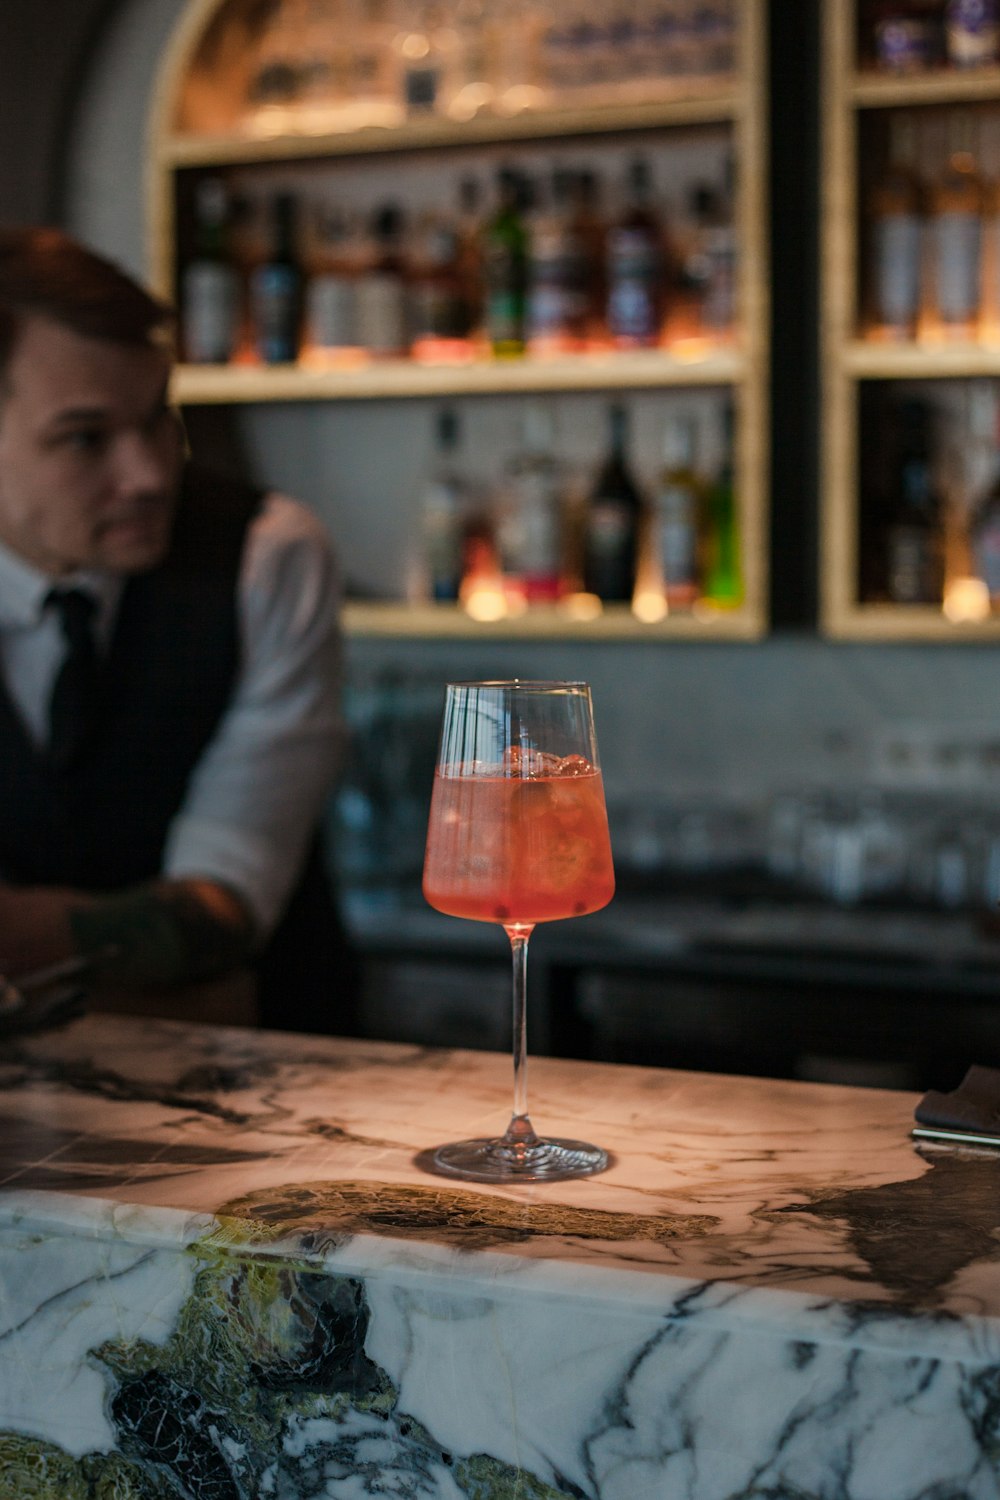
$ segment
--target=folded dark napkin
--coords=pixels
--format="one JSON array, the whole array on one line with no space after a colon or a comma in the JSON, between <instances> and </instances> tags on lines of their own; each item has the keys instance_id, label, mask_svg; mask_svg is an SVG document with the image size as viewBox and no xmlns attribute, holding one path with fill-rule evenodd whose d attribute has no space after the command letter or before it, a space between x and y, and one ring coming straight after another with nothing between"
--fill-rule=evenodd
<instances>
[{"instance_id":1,"label":"folded dark napkin","mask_svg":"<svg viewBox=\"0 0 1000 1500\"><path fill-rule=\"evenodd\" d=\"M1000 1069L972 1065L957 1089L950 1092L928 1091L916 1107L914 1136L931 1139L951 1139L1000 1146Z\"/></svg>"}]
</instances>

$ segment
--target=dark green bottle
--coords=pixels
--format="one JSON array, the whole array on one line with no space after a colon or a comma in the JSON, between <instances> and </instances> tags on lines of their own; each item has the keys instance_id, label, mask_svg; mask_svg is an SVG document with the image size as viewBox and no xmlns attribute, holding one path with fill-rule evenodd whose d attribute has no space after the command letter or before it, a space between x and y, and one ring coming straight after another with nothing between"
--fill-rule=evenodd
<instances>
[{"instance_id":1,"label":"dark green bottle","mask_svg":"<svg viewBox=\"0 0 1000 1500\"><path fill-rule=\"evenodd\" d=\"M485 332L493 353L499 357L518 357L525 352L527 283L529 237L523 211L526 195L526 186L522 178L510 168L502 168L498 175L499 203L495 214L486 224L483 237L484 309Z\"/></svg>"},{"instance_id":2,"label":"dark green bottle","mask_svg":"<svg viewBox=\"0 0 1000 1500\"><path fill-rule=\"evenodd\" d=\"M736 608L743 603L743 578L742 573L739 516L734 477L734 411L732 402L727 400L723 415L723 458L718 472L707 493L705 509L706 521L704 560L704 596L707 602L719 608Z\"/></svg>"},{"instance_id":3,"label":"dark green bottle","mask_svg":"<svg viewBox=\"0 0 1000 1500\"><path fill-rule=\"evenodd\" d=\"M639 489L632 475L627 458L627 413L623 406L616 404L610 408L610 445L588 501L583 534L583 588L607 602L630 602L635 588L640 528L643 506Z\"/></svg>"}]
</instances>

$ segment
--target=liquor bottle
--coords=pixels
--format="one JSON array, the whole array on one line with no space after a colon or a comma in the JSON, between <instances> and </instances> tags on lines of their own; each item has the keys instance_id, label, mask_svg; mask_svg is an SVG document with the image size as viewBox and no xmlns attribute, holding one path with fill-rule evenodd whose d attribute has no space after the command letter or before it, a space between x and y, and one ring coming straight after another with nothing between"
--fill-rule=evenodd
<instances>
[{"instance_id":1,"label":"liquor bottle","mask_svg":"<svg viewBox=\"0 0 1000 1500\"><path fill-rule=\"evenodd\" d=\"M251 279L251 304L255 346L261 360L268 364L291 362L297 358L300 342L302 316L303 276L297 245L298 204L294 194L284 192L276 195L271 203L272 247L268 258L254 269Z\"/></svg>"},{"instance_id":2,"label":"liquor bottle","mask_svg":"<svg viewBox=\"0 0 1000 1500\"><path fill-rule=\"evenodd\" d=\"M705 71L712 77L731 73L735 65L736 51L736 29L733 0L716 0L716 5L709 7L704 46Z\"/></svg>"},{"instance_id":3,"label":"liquor bottle","mask_svg":"<svg viewBox=\"0 0 1000 1500\"><path fill-rule=\"evenodd\" d=\"M1000 5L997 0L947 0L944 12L944 26L947 59L953 66L961 68L991 66L1000 59Z\"/></svg>"},{"instance_id":4,"label":"liquor bottle","mask_svg":"<svg viewBox=\"0 0 1000 1500\"><path fill-rule=\"evenodd\" d=\"M663 435L663 467L652 497L650 524L650 553L661 583L668 608L672 610L689 610L700 596L699 543L704 493L704 485L695 468L696 423L691 416L679 415L668 419Z\"/></svg>"},{"instance_id":5,"label":"liquor bottle","mask_svg":"<svg viewBox=\"0 0 1000 1500\"><path fill-rule=\"evenodd\" d=\"M938 61L940 52L940 0L878 0L872 17L875 59L880 69L897 74L918 72L930 68Z\"/></svg>"},{"instance_id":6,"label":"liquor bottle","mask_svg":"<svg viewBox=\"0 0 1000 1500\"><path fill-rule=\"evenodd\" d=\"M395 203L386 203L376 210L372 218L369 252L356 284L357 333L359 345L375 358L400 357L406 353L409 343L406 292L401 245L404 223L403 211Z\"/></svg>"},{"instance_id":7,"label":"liquor bottle","mask_svg":"<svg viewBox=\"0 0 1000 1500\"><path fill-rule=\"evenodd\" d=\"M885 532L885 573L887 594L891 602L901 604L941 604L943 588L943 536L944 504L932 470L932 412L924 400L910 399L901 404L898 415L899 433L893 495Z\"/></svg>"},{"instance_id":8,"label":"liquor bottle","mask_svg":"<svg viewBox=\"0 0 1000 1500\"><path fill-rule=\"evenodd\" d=\"M1000 610L1000 470L985 494L980 498L970 520L970 542L977 576L983 581L987 590L992 611Z\"/></svg>"},{"instance_id":9,"label":"liquor bottle","mask_svg":"<svg viewBox=\"0 0 1000 1500\"><path fill-rule=\"evenodd\" d=\"M942 331L953 337L973 337L979 314L981 279L981 219L983 196L975 160L972 116L966 111L954 111L949 122L947 162L940 179L930 192L930 231L932 246L932 278L934 310Z\"/></svg>"},{"instance_id":10,"label":"liquor bottle","mask_svg":"<svg viewBox=\"0 0 1000 1500\"><path fill-rule=\"evenodd\" d=\"M699 182L688 191L684 219L673 223L673 273L669 295L669 307L665 327L667 343L677 339L699 337L705 333L705 310L712 267L709 257L709 238L713 223L719 216L715 190L709 183Z\"/></svg>"},{"instance_id":11,"label":"liquor bottle","mask_svg":"<svg viewBox=\"0 0 1000 1500\"><path fill-rule=\"evenodd\" d=\"M197 226L194 258L184 268L181 291L182 343L185 359L195 363L226 363L232 358L238 342L240 319L240 286L238 273L230 256L227 236L229 204L226 186L221 179L212 177L200 180L197 187L195 207Z\"/></svg>"},{"instance_id":12,"label":"liquor bottle","mask_svg":"<svg viewBox=\"0 0 1000 1500\"><path fill-rule=\"evenodd\" d=\"M557 353L577 351L584 346L587 329L585 245L577 232L572 206L573 175L567 168L557 168L552 175L550 209L536 217L529 240L526 322L527 344L532 353Z\"/></svg>"},{"instance_id":13,"label":"liquor bottle","mask_svg":"<svg viewBox=\"0 0 1000 1500\"><path fill-rule=\"evenodd\" d=\"M507 466L501 483L501 501L496 534L507 591L528 603L549 602L557 599L562 591L564 556L563 506L564 490L562 467L553 455L553 424L548 408L533 403L524 411L521 446Z\"/></svg>"},{"instance_id":14,"label":"liquor bottle","mask_svg":"<svg viewBox=\"0 0 1000 1500\"><path fill-rule=\"evenodd\" d=\"M471 357L471 313L466 296L456 226L433 213L424 220L415 237L408 265L408 310L411 353L415 359L426 361L444 360L455 361Z\"/></svg>"},{"instance_id":15,"label":"liquor bottle","mask_svg":"<svg viewBox=\"0 0 1000 1500\"><path fill-rule=\"evenodd\" d=\"M483 252L483 231L480 182L474 177L468 176L461 179L458 192L458 211L456 223L458 270L462 285L462 296L468 311L469 337L474 346L478 343L482 332L484 291Z\"/></svg>"},{"instance_id":16,"label":"liquor bottle","mask_svg":"<svg viewBox=\"0 0 1000 1500\"><path fill-rule=\"evenodd\" d=\"M984 341L994 347L1000 340L1000 180L995 169L983 186L982 247L983 280L980 313L980 330ZM1000 119L996 119L993 126L1000 127ZM996 158L991 150L987 159ZM996 141L1000 145L1000 130Z\"/></svg>"},{"instance_id":17,"label":"liquor bottle","mask_svg":"<svg viewBox=\"0 0 1000 1500\"><path fill-rule=\"evenodd\" d=\"M486 335L493 352L498 357L515 357L524 354L527 278L528 234L523 211L526 195L524 180L511 168L502 168L498 175L498 208L484 227L482 252L485 289L484 318Z\"/></svg>"},{"instance_id":18,"label":"liquor bottle","mask_svg":"<svg viewBox=\"0 0 1000 1500\"><path fill-rule=\"evenodd\" d=\"M608 286L607 323L610 339L617 348L653 347L659 342L664 313L664 251L662 226L652 207L652 183L648 163L644 158L635 158L628 173L629 201L623 217L609 230L607 246L607 276Z\"/></svg>"},{"instance_id":19,"label":"liquor bottle","mask_svg":"<svg viewBox=\"0 0 1000 1500\"><path fill-rule=\"evenodd\" d=\"M1000 449L997 445L997 435L1000 430L1000 399L992 382L970 382L968 430L966 448L966 470L970 479L969 487L974 497L969 509L968 526L968 543L975 574L985 587L991 611L1000 610Z\"/></svg>"},{"instance_id":20,"label":"liquor bottle","mask_svg":"<svg viewBox=\"0 0 1000 1500\"><path fill-rule=\"evenodd\" d=\"M870 286L873 323L881 334L899 339L915 336L920 309L923 226L923 194L915 172L916 144L915 123L910 115L897 113L890 118L887 168L872 189L868 203L871 238Z\"/></svg>"},{"instance_id":21,"label":"liquor bottle","mask_svg":"<svg viewBox=\"0 0 1000 1500\"><path fill-rule=\"evenodd\" d=\"M583 589L609 602L630 602L635 588L638 560L638 545L644 505L627 459L627 413L623 406L616 404L610 408L610 445L588 499L583 532Z\"/></svg>"},{"instance_id":22,"label":"liquor bottle","mask_svg":"<svg viewBox=\"0 0 1000 1500\"><path fill-rule=\"evenodd\" d=\"M734 414L732 402L727 399L723 409L723 437L722 460L715 478L706 490L703 575L702 587L703 597L717 608L736 608L743 601L743 585L738 507L734 474Z\"/></svg>"},{"instance_id":23,"label":"liquor bottle","mask_svg":"<svg viewBox=\"0 0 1000 1500\"><path fill-rule=\"evenodd\" d=\"M692 208L696 226L696 254L698 295L696 309L696 327L699 334L721 340L731 333L735 322L737 246L733 202L733 159L727 160L723 187L707 183L698 184L692 196Z\"/></svg>"},{"instance_id":24,"label":"liquor bottle","mask_svg":"<svg viewBox=\"0 0 1000 1500\"><path fill-rule=\"evenodd\" d=\"M305 322L302 357L305 362L322 365L348 360L356 353L358 345L356 306L357 255L350 220L338 210L319 203L316 208L305 295Z\"/></svg>"},{"instance_id":25,"label":"liquor bottle","mask_svg":"<svg viewBox=\"0 0 1000 1500\"><path fill-rule=\"evenodd\" d=\"M437 415L435 429L435 449L433 461L420 498L420 543L423 583L419 593L435 602L453 602L458 600L463 564L463 536L468 500L468 487L458 462L459 428L457 415L452 408L443 408Z\"/></svg>"},{"instance_id":26,"label":"liquor bottle","mask_svg":"<svg viewBox=\"0 0 1000 1500\"><path fill-rule=\"evenodd\" d=\"M596 348L604 344L606 331L605 317L607 298L605 253L607 226L600 207L601 185L597 172L588 168L572 173L572 228L580 247L582 262L584 309L584 340L587 347Z\"/></svg>"}]
</instances>

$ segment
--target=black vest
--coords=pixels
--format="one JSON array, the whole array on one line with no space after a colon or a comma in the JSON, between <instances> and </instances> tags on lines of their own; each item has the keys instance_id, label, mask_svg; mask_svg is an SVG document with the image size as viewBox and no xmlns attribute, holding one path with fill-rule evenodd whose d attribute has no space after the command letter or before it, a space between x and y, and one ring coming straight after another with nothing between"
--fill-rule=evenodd
<instances>
[{"instance_id":1,"label":"black vest","mask_svg":"<svg viewBox=\"0 0 1000 1500\"><path fill-rule=\"evenodd\" d=\"M167 828L182 803L192 773L226 709L240 664L236 596L240 562L248 525L260 507L261 493L190 468L185 475L170 554L161 566L127 581L110 650L102 671L102 701L96 729L76 764L67 771L54 770L35 748L0 682L0 876L14 884L64 885L87 891L111 890L158 875ZM283 920L260 964L260 998L263 1023L298 1029L351 1030L353 975L320 847L317 841Z\"/></svg>"}]
</instances>

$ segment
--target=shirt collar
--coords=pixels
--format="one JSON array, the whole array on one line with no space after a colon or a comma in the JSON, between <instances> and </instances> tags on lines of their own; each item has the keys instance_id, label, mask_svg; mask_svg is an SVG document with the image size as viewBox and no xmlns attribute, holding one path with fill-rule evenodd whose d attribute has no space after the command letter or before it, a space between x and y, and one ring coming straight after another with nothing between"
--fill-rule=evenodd
<instances>
[{"instance_id":1,"label":"shirt collar","mask_svg":"<svg viewBox=\"0 0 1000 1500\"><path fill-rule=\"evenodd\" d=\"M38 624L42 615L46 597L53 585L53 579L33 566L0 541L0 628L30 628ZM120 576L89 570L82 570L59 578L59 586L83 588L93 595L98 605L97 627L99 634L107 634L125 582Z\"/></svg>"}]
</instances>

